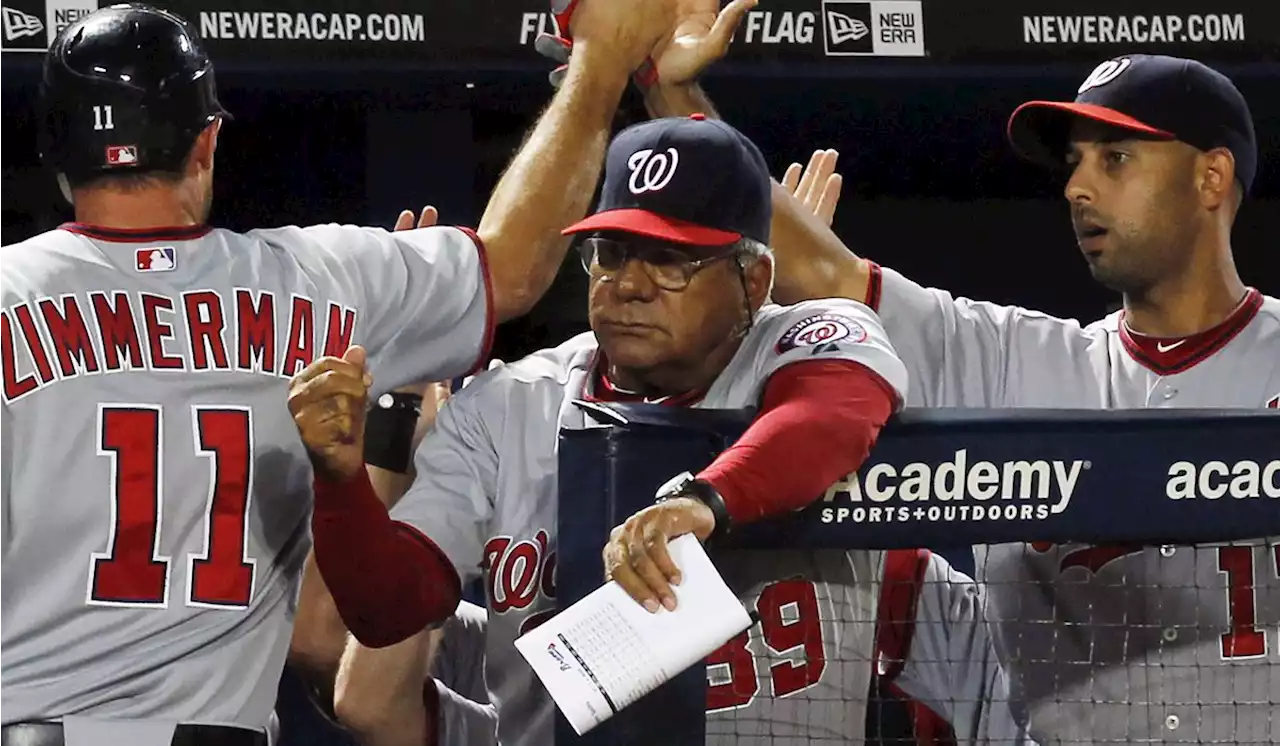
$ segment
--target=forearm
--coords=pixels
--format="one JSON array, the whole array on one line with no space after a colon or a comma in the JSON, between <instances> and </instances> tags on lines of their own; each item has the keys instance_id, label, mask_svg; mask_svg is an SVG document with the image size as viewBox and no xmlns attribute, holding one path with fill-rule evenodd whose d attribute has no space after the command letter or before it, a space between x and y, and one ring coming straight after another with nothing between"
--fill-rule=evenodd
<instances>
[{"instance_id":1,"label":"forearm","mask_svg":"<svg viewBox=\"0 0 1280 746\"><path fill-rule=\"evenodd\" d=\"M306 680L317 703L328 714L333 714L334 682L342 655L347 645L348 631L319 570L313 552L308 554L304 568L290 650L290 663ZM370 481L380 501L389 508L395 504L413 481L412 468L407 475L366 464ZM426 427L419 427L414 438L414 448L419 441Z\"/></svg>"},{"instance_id":2,"label":"forearm","mask_svg":"<svg viewBox=\"0 0 1280 746\"><path fill-rule=\"evenodd\" d=\"M846 298L866 303L870 269L869 263L855 255L830 228L787 189L775 181L773 187L771 234L770 244L775 253L775 283L772 296L778 303L789 304L820 298Z\"/></svg>"},{"instance_id":3,"label":"forearm","mask_svg":"<svg viewBox=\"0 0 1280 746\"><path fill-rule=\"evenodd\" d=\"M789 304L811 299L841 297L866 302L869 274L868 263L855 256L833 231L787 189L775 181L773 187L771 234L770 243L775 252L776 272L773 298L780 303ZM679 86L654 85L645 91L646 107L652 117L688 116L700 112L711 118L719 118L713 104L698 84Z\"/></svg>"},{"instance_id":4,"label":"forearm","mask_svg":"<svg viewBox=\"0 0 1280 746\"><path fill-rule=\"evenodd\" d=\"M560 267L569 242L559 232L587 212L610 137L613 117L628 79L626 71L619 69L607 50L598 50L585 43L578 45L563 84L496 186L477 230L486 248L494 289L495 313L499 323L527 312L550 285Z\"/></svg>"},{"instance_id":5,"label":"forearm","mask_svg":"<svg viewBox=\"0 0 1280 746\"><path fill-rule=\"evenodd\" d=\"M379 648L396 643L451 615L461 598L460 578L445 555L434 543L411 526L392 520L376 495L363 468L352 479L339 483L316 479L312 525L316 562L345 625L362 644Z\"/></svg>"},{"instance_id":6,"label":"forearm","mask_svg":"<svg viewBox=\"0 0 1280 746\"><path fill-rule=\"evenodd\" d=\"M434 690L434 683L427 678L429 650L439 631L422 631L395 645L379 649L368 648L352 639L343 656L337 679L335 708L340 722L352 731L362 746L429 746L436 743L436 721L424 698L424 684Z\"/></svg>"},{"instance_id":7,"label":"forearm","mask_svg":"<svg viewBox=\"0 0 1280 746\"><path fill-rule=\"evenodd\" d=\"M734 522L751 522L803 508L842 477L857 469L863 463L882 427L895 409L895 395L887 383L859 364L842 360L816 360L791 364L774 374L765 390L761 412L738 441L698 475L720 493Z\"/></svg>"},{"instance_id":8,"label":"forearm","mask_svg":"<svg viewBox=\"0 0 1280 746\"><path fill-rule=\"evenodd\" d=\"M653 85L644 90L644 98L647 111L652 118L687 117L695 113L700 113L711 119L719 119L720 117L713 104L700 85L695 83L688 85Z\"/></svg>"},{"instance_id":9,"label":"forearm","mask_svg":"<svg viewBox=\"0 0 1280 746\"><path fill-rule=\"evenodd\" d=\"M289 663L305 680L316 704L328 715L333 715L334 683L347 639L347 631L317 566L313 554L309 554L305 562L298 607L295 619L289 654Z\"/></svg>"}]
</instances>

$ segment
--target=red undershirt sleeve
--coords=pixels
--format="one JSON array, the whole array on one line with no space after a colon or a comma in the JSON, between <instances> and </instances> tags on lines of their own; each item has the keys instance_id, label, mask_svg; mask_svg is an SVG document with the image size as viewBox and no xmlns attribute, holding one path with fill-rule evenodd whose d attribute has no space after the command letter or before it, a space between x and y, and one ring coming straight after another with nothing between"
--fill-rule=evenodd
<instances>
[{"instance_id":1,"label":"red undershirt sleeve","mask_svg":"<svg viewBox=\"0 0 1280 746\"><path fill-rule=\"evenodd\" d=\"M461 598L461 582L451 562L436 544L410 525L393 520L377 497L364 469L347 482L330 482L317 478L314 483L315 499L312 526L316 562L346 626L361 644L373 648L390 646L453 614Z\"/></svg>"},{"instance_id":2,"label":"red undershirt sleeve","mask_svg":"<svg viewBox=\"0 0 1280 746\"><path fill-rule=\"evenodd\" d=\"M798 362L782 368L771 376L763 393L760 413L737 442L698 475L719 491L734 522L746 523L804 508L842 477L856 470L864 462L882 427L896 409L897 395L891 386L876 373L856 361L827 359Z\"/></svg>"}]
</instances>

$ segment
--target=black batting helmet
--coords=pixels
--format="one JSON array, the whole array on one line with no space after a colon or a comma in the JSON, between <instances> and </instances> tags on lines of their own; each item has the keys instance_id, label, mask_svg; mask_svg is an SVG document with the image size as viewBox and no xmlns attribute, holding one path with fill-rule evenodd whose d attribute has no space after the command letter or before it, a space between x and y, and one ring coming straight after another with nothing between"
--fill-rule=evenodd
<instances>
[{"instance_id":1,"label":"black batting helmet","mask_svg":"<svg viewBox=\"0 0 1280 746\"><path fill-rule=\"evenodd\" d=\"M40 150L44 163L75 182L110 173L137 173L156 170L180 171L195 139L206 126L226 113L218 101L212 65L192 28L179 16L137 2L101 8L62 30L48 50L44 63L41 89L43 122Z\"/></svg>"}]
</instances>

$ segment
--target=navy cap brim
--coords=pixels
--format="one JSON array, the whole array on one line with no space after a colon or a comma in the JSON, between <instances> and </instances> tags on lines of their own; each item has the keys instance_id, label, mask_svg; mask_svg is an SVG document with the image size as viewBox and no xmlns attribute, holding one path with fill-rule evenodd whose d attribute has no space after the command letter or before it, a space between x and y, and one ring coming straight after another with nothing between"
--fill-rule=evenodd
<instances>
[{"instance_id":1,"label":"navy cap brim","mask_svg":"<svg viewBox=\"0 0 1280 746\"><path fill-rule=\"evenodd\" d=\"M1175 134L1152 126L1116 110L1095 104L1051 101L1030 101L1019 106L1009 118L1007 136L1015 151L1026 160L1046 166L1061 166L1066 152L1072 120L1083 118L1140 134L1146 137L1171 140L1177 139Z\"/></svg>"},{"instance_id":2,"label":"navy cap brim","mask_svg":"<svg viewBox=\"0 0 1280 746\"><path fill-rule=\"evenodd\" d=\"M743 238L740 233L712 228L665 216L646 210L635 208L621 208L595 213L563 230L562 236L597 231L613 231L624 232L682 244L702 246L715 246L731 244Z\"/></svg>"}]
</instances>

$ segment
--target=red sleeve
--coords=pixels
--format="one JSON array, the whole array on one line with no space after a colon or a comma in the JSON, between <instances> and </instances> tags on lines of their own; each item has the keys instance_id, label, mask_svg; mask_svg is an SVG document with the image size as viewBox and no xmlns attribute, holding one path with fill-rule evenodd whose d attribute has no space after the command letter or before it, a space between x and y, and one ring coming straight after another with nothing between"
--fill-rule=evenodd
<instances>
[{"instance_id":1,"label":"red sleeve","mask_svg":"<svg viewBox=\"0 0 1280 746\"><path fill-rule=\"evenodd\" d=\"M868 286L866 295L865 304L878 313L882 295L882 273L880 265L873 262L868 262L869 270Z\"/></svg>"},{"instance_id":2,"label":"red sleeve","mask_svg":"<svg viewBox=\"0 0 1280 746\"><path fill-rule=\"evenodd\" d=\"M429 539L410 525L392 520L375 493L364 469L349 481L337 483L316 479L312 527L316 562L346 626L361 644L375 648L394 644L453 614L461 598L461 579L444 553Z\"/></svg>"},{"instance_id":3,"label":"red sleeve","mask_svg":"<svg viewBox=\"0 0 1280 746\"><path fill-rule=\"evenodd\" d=\"M734 521L749 522L803 508L841 478L854 471L863 463L880 430L896 408L896 393L880 376L859 363L845 360L808 360L783 367L770 378L763 393L761 412L738 441L697 476L716 487Z\"/></svg>"},{"instance_id":4,"label":"red sleeve","mask_svg":"<svg viewBox=\"0 0 1280 746\"><path fill-rule=\"evenodd\" d=\"M486 300L485 330L479 354L475 364L466 375L472 375L484 370L490 361L496 326L498 322L495 316L494 299L494 292L486 248L481 238L474 229L458 226L456 228L466 234L473 242L478 253Z\"/></svg>"}]
</instances>

